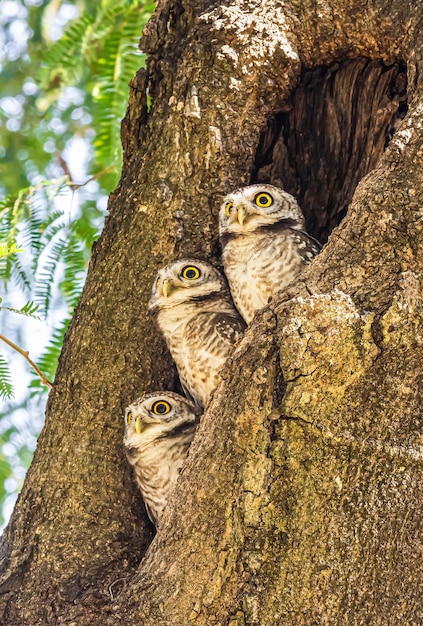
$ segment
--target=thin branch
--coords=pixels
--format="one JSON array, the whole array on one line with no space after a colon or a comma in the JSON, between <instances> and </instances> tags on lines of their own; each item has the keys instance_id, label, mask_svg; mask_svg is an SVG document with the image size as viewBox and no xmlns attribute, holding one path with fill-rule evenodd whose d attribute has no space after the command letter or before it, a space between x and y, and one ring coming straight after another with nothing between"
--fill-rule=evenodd
<instances>
[{"instance_id":1,"label":"thin branch","mask_svg":"<svg viewBox=\"0 0 423 626\"><path fill-rule=\"evenodd\" d=\"M95 174L88 178L85 182L81 183L76 183L71 180L68 181L69 186L72 190L76 190L86 185L90 182L98 179L103 175L115 169L115 166L112 165Z\"/></svg>"},{"instance_id":2,"label":"thin branch","mask_svg":"<svg viewBox=\"0 0 423 626\"><path fill-rule=\"evenodd\" d=\"M0 335L0 340L4 341L8 345L23 356L34 370L35 370L39 377L42 383L52 389L52 384L44 375L34 362L30 359L28 351L25 351L10 340L1 334Z\"/></svg>"},{"instance_id":3,"label":"thin branch","mask_svg":"<svg viewBox=\"0 0 423 626\"><path fill-rule=\"evenodd\" d=\"M84 183L77 183L72 180L71 172L67 163L60 151L59 150L56 154L59 164L68 180L68 184L72 191L75 191L80 188L86 185L90 182L99 178L104 174L115 169L114 165L110 166L87 179Z\"/></svg>"}]
</instances>

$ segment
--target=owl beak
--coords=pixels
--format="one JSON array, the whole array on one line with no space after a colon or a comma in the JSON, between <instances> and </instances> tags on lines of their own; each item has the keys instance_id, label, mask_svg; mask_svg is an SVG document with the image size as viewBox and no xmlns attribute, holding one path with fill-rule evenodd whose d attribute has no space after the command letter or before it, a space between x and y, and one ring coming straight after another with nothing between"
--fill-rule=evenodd
<instances>
[{"instance_id":1,"label":"owl beak","mask_svg":"<svg viewBox=\"0 0 423 626\"><path fill-rule=\"evenodd\" d=\"M144 429L144 425L140 417L138 415L135 420L135 429L137 434L141 434L142 433Z\"/></svg>"},{"instance_id":2,"label":"owl beak","mask_svg":"<svg viewBox=\"0 0 423 626\"><path fill-rule=\"evenodd\" d=\"M165 298L169 297L174 290L174 286L171 280L166 278L163 282L162 288L162 292Z\"/></svg>"},{"instance_id":3,"label":"owl beak","mask_svg":"<svg viewBox=\"0 0 423 626\"><path fill-rule=\"evenodd\" d=\"M243 226L245 220L246 214L246 213L243 207L241 206L237 208L237 218L240 225Z\"/></svg>"}]
</instances>

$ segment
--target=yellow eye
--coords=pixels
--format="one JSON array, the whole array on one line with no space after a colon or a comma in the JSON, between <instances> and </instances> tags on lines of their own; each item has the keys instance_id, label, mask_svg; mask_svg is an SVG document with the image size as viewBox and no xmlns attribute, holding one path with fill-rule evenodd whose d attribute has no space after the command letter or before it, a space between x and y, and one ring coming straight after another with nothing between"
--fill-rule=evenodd
<instances>
[{"instance_id":1,"label":"yellow eye","mask_svg":"<svg viewBox=\"0 0 423 626\"><path fill-rule=\"evenodd\" d=\"M166 401L156 401L152 406L152 412L157 415L164 415L170 412L171 408L171 405Z\"/></svg>"},{"instance_id":2,"label":"yellow eye","mask_svg":"<svg viewBox=\"0 0 423 626\"><path fill-rule=\"evenodd\" d=\"M184 278L190 280L194 280L199 278L200 276L200 271L197 267L193 266L186 266L182 269L181 276Z\"/></svg>"},{"instance_id":3,"label":"yellow eye","mask_svg":"<svg viewBox=\"0 0 423 626\"><path fill-rule=\"evenodd\" d=\"M133 415L131 411L128 411L126 417L127 425L129 426L132 420Z\"/></svg>"},{"instance_id":4,"label":"yellow eye","mask_svg":"<svg viewBox=\"0 0 423 626\"><path fill-rule=\"evenodd\" d=\"M232 209L233 207L233 203L231 202L227 202L225 205L225 213L227 217L229 217Z\"/></svg>"},{"instance_id":5,"label":"yellow eye","mask_svg":"<svg viewBox=\"0 0 423 626\"><path fill-rule=\"evenodd\" d=\"M268 193L263 193L265 192L257 194L254 200L256 205L263 208L267 208L271 206L273 203L273 197Z\"/></svg>"}]
</instances>

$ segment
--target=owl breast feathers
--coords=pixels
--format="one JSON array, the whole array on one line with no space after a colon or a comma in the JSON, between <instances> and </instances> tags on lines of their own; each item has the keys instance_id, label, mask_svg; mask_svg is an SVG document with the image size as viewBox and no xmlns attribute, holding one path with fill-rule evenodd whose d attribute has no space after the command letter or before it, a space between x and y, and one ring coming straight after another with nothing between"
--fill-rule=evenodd
<instances>
[{"instance_id":1,"label":"owl breast feathers","mask_svg":"<svg viewBox=\"0 0 423 626\"><path fill-rule=\"evenodd\" d=\"M295 198L281 189L268 185L257 184L241 188L226 196L220 210L219 221L219 231L222 250L222 261L234 303L246 322L250 322L256 310L264 307L272 295L285 288L301 271L321 249L320 243L306 233L303 214Z\"/></svg>"},{"instance_id":2,"label":"owl breast feathers","mask_svg":"<svg viewBox=\"0 0 423 626\"><path fill-rule=\"evenodd\" d=\"M142 493L148 515L157 528L160 524L161 518L170 494L174 487L187 454L198 424L200 412L193 404L178 394L171 392L154 392L143 396L126 408L124 444L127 458L134 469L136 481Z\"/></svg>"},{"instance_id":3,"label":"owl breast feathers","mask_svg":"<svg viewBox=\"0 0 423 626\"><path fill-rule=\"evenodd\" d=\"M235 309L225 280L218 270L208 263L197 259L182 259L168 265L159 271L154 285L149 305L150 312L156 317L158 325L165 339L172 357L177 367L182 386L185 392L200 407L205 407L219 380L220 371L233 349L234 344L245 328L245 324Z\"/></svg>"}]
</instances>

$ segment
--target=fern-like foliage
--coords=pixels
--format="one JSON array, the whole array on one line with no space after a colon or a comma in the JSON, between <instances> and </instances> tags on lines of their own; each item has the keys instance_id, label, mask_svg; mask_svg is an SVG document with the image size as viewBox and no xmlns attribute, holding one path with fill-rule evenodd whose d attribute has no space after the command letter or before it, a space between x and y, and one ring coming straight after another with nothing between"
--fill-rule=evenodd
<instances>
[{"instance_id":1,"label":"fern-like foliage","mask_svg":"<svg viewBox=\"0 0 423 626\"><path fill-rule=\"evenodd\" d=\"M12 244L6 242L5 244L0 244L0 258L8 256L15 254L19 252L23 252L23 249L17 247L16 243L12 243Z\"/></svg>"},{"instance_id":2,"label":"fern-like foliage","mask_svg":"<svg viewBox=\"0 0 423 626\"><path fill-rule=\"evenodd\" d=\"M109 183L105 185L110 188L116 184L121 162L120 135L120 121L124 115L128 94L128 83L143 61L142 55L138 52L137 45L144 25L154 11L154 3L144 0L116 0L104 0L97 8L95 14L81 16L70 24L61 39L53 44L45 56L43 65L38 76L40 84L49 94L46 102L51 105L63 86L77 85L85 80L88 72L90 76L93 104L91 111L96 135L93 143L95 151L94 160L97 171L112 168L114 174L108 177Z\"/></svg>"},{"instance_id":3,"label":"fern-like foliage","mask_svg":"<svg viewBox=\"0 0 423 626\"><path fill-rule=\"evenodd\" d=\"M4 357L0 353L0 399L10 399L13 395L13 388L10 371L7 363Z\"/></svg>"},{"instance_id":4,"label":"fern-like foliage","mask_svg":"<svg viewBox=\"0 0 423 626\"><path fill-rule=\"evenodd\" d=\"M29 301L19 309L14 308L9 306L0 306L0 310L5 309L11 312L29 317L33 319L39 320L40 318L35 314L38 310L39 306L35 304L31 301ZM3 301L0 297L0 303Z\"/></svg>"},{"instance_id":5,"label":"fern-like foliage","mask_svg":"<svg viewBox=\"0 0 423 626\"><path fill-rule=\"evenodd\" d=\"M128 90L128 82L139 67L141 59L137 51L136 45L144 25L154 8L154 4L138 3L137 9L129 14L127 3L121 2L121 13L113 15L110 9L103 16L109 20L113 17L119 20L119 28L110 31L108 42L103 54L98 63L99 69L96 82L93 89L94 102L93 111L93 121L97 132L94 144L96 157L103 166L108 163L115 163L120 164L120 126L118 122L124 115ZM144 11L140 10L142 4Z\"/></svg>"},{"instance_id":6,"label":"fern-like foliage","mask_svg":"<svg viewBox=\"0 0 423 626\"><path fill-rule=\"evenodd\" d=\"M9 194L0 204L0 241L5 241L6 247L10 241L15 242L9 246L9 254L0 256L0 279L6 285L13 275L24 290L31 288L31 280L16 256L16 252L21 252L28 248L33 252L39 253L43 246L41 239L43 233L47 226L45 218L42 214L49 203L49 197L58 195L69 184L68 177L47 181L43 181L36 185L19 190L16 194ZM16 242L18 237L23 246L18 248Z\"/></svg>"},{"instance_id":7,"label":"fern-like foliage","mask_svg":"<svg viewBox=\"0 0 423 626\"><path fill-rule=\"evenodd\" d=\"M55 196L61 193L67 184L69 188L72 184L66 177L55 181L43 182L39 185L22 190L14 196L10 196L0 204L0 233L6 234L12 230L24 245L25 251L14 243L7 242L0 247L4 254L0 258L0 277L3 281L5 292L11 284L19 288L33 299L29 300L20 308L4 305L0 297L0 314L2 309L18 315L39 319L47 316L52 306L52 299L61 293L66 320L53 334L41 360L46 371L40 368L48 379L53 379L65 331L82 290L92 244L98 235L98 230L94 224L100 213L96 208L84 212L84 216L71 221L63 210L52 208L51 203ZM13 392L10 379L10 373L4 358L0 365L0 397L8 398ZM44 392L45 388L37 376L33 386Z\"/></svg>"},{"instance_id":8,"label":"fern-like foliage","mask_svg":"<svg viewBox=\"0 0 423 626\"><path fill-rule=\"evenodd\" d=\"M83 70L81 62L81 52L86 44L87 35L92 31L93 16L84 14L69 25L61 38L45 53L43 66L41 68L38 77L38 81L41 87L45 89L49 96L46 102L50 104L57 96L59 91L63 86L78 82Z\"/></svg>"}]
</instances>

